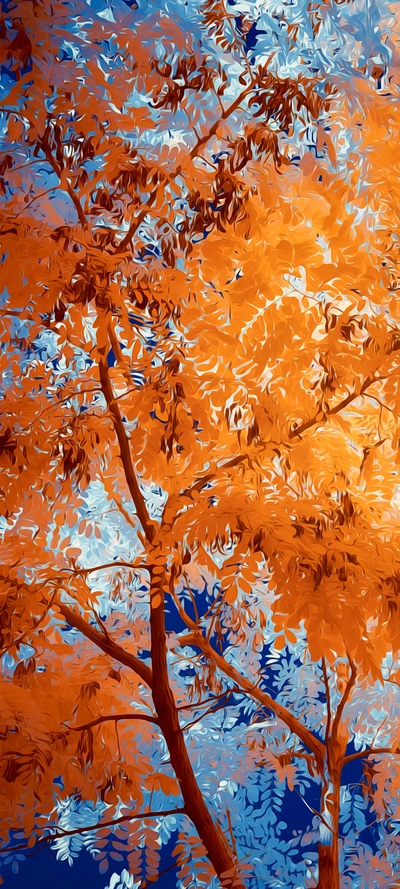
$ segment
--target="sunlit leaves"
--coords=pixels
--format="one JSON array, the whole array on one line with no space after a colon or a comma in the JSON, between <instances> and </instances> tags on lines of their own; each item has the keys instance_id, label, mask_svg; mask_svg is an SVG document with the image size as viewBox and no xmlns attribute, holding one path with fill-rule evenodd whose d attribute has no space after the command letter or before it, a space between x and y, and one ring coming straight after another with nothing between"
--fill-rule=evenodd
<instances>
[{"instance_id":1,"label":"sunlit leaves","mask_svg":"<svg viewBox=\"0 0 400 889\"><path fill-rule=\"evenodd\" d=\"M381 881L391 875L397 835L389 823L398 817L397 667L386 666L399 651L399 376L397 204L399 162L395 70L384 94L379 87L386 65L362 61L371 41L342 6L340 52L336 5L300 3L275 13L265 4L208 0L182 7L166 1L123 15L109 7L107 19L81 1L38 3L15 3L3 22L2 158L0 184L3 199L0 326L5 348L2 359L0 639L3 653L2 801L4 808L3 840L20 827L38 843L51 837L59 857L71 861L86 846L104 874L119 863L109 889L158 880L162 850L173 839L177 886L215 885L208 853L187 816L161 814L180 805L181 788L156 717L149 687L115 655L120 649L150 666L149 570L166 596L166 641L171 692L200 791L238 856L252 889L266 882L293 887L316 878L315 857L319 814L310 801L322 781L321 764L311 742L329 743L328 701L338 713L356 663L357 677L331 748L361 753L368 744L388 748L388 758L366 755L358 790L345 783L341 801L346 880L365 880L365 861ZM373 815L382 821L379 853L353 852ZM303 821L293 832L283 811L286 793L302 797ZM81 634L61 616L58 603L68 604L90 630ZM384 52L387 19L372 34ZM381 713L381 682L394 686ZM252 695L259 689L271 697L255 704ZM155 809L161 816L134 819Z\"/></svg>"}]
</instances>

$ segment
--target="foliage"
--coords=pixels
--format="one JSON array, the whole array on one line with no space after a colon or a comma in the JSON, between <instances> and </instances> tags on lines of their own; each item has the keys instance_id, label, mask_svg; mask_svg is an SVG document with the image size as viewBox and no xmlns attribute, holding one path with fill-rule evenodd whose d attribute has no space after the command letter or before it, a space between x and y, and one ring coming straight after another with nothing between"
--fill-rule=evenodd
<instances>
[{"instance_id":1,"label":"foliage","mask_svg":"<svg viewBox=\"0 0 400 889\"><path fill-rule=\"evenodd\" d=\"M1 827L4 863L17 869L26 849L50 844L60 858L72 862L83 848L94 857L111 888L150 885L168 864L178 887L338 887L379 885L398 879L399 735L399 429L400 330L398 307L399 38L395 7L384 1L364 18L364 3L249 3L245 0L147 3L9 0L2 19L1 300L2 356L0 633L2 650Z\"/></svg>"}]
</instances>

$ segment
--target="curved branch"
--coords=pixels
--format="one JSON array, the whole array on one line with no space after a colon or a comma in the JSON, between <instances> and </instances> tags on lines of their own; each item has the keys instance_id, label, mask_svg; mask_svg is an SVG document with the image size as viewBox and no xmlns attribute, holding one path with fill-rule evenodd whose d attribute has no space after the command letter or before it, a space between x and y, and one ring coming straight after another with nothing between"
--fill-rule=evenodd
<instances>
[{"instance_id":1,"label":"curved branch","mask_svg":"<svg viewBox=\"0 0 400 889\"><path fill-rule=\"evenodd\" d=\"M223 709L228 706L229 706L228 701L232 696L234 692L230 690L225 695L226 700L221 703L217 706L210 706L206 711L202 713L189 723L182 726L182 731L186 731L193 727L196 724L204 719L209 714L218 712L218 710Z\"/></svg>"},{"instance_id":2,"label":"curved branch","mask_svg":"<svg viewBox=\"0 0 400 889\"><path fill-rule=\"evenodd\" d=\"M88 221L84 211L77 195L66 177L62 182L62 172L55 161L50 148L41 140L39 140L40 147L48 162L56 176L58 177L61 187L65 189L75 207L78 218L81 225L84 230L88 230Z\"/></svg>"},{"instance_id":3,"label":"curved branch","mask_svg":"<svg viewBox=\"0 0 400 889\"><path fill-rule=\"evenodd\" d=\"M209 697L202 702L192 703L176 707L178 711L192 710L196 710L203 706L207 706L211 701L217 702L226 697L228 692L224 691L221 694ZM232 694L237 694L241 695L242 693L240 689L234 687L228 691Z\"/></svg>"},{"instance_id":4,"label":"curved branch","mask_svg":"<svg viewBox=\"0 0 400 889\"><path fill-rule=\"evenodd\" d=\"M63 723L69 731L76 732L82 732L109 721L117 722L123 720L128 720L132 721L139 720L146 721L158 725L159 721L157 717L144 713L126 713L124 714L114 714L101 716L85 724L74 726L64 723Z\"/></svg>"}]
</instances>

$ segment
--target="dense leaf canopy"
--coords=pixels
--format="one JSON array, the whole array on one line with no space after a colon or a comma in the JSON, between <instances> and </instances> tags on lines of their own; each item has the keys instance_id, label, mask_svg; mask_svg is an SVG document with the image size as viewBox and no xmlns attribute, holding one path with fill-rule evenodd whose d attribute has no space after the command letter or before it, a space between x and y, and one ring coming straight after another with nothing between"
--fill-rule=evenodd
<instances>
[{"instance_id":1,"label":"dense leaf canopy","mask_svg":"<svg viewBox=\"0 0 400 889\"><path fill-rule=\"evenodd\" d=\"M114 861L123 885L145 887L157 878L163 846L177 887L321 887L397 886L399 798L400 505L398 476L400 435L399 184L399 26L395 3L304 2L287 5L239 0L87 3L82 0L10 0L1 23L1 157L1 430L0 640L2 649L1 832L6 863L23 849L50 843L60 857L72 859L86 846L105 872ZM284 813L288 799L304 806L296 825Z\"/></svg>"}]
</instances>

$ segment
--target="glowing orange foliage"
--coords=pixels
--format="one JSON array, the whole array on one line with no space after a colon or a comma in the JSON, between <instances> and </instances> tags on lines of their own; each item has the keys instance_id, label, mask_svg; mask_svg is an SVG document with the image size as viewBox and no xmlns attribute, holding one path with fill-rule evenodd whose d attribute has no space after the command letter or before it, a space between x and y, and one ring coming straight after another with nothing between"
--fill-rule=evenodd
<instances>
[{"instance_id":1,"label":"glowing orange foliage","mask_svg":"<svg viewBox=\"0 0 400 889\"><path fill-rule=\"evenodd\" d=\"M2 160L1 240L2 420L0 439L2 514L0 627L5 669L2 681L2 837L17 829L41 843L60 822L54 811L55 779L62 777L59 801L76 797L103 807L92 821L100 827L98 849L112 824L122 822L132 873L141 875L138 824L155 792L171 800L168 809L192 823L203 844L196 853L209 881L215 871L230 887L246 885L246 870L204 798L179 712L195 720L196 704L234 686L273 712L305 749L311 773L321 775L323 813L337 831L339 781L349 739L343 712L352 692L382 678L383 659L400 651L398 610L400 527L399 501L400 373L399 278L395 210L399 203L399 110L390 93L377 94L374 78L361 81L356 103L333 81L322 91L311 78L280 78L268 64L242 69L239 90L230 93L227 72L199 52L171 20L167 36L180 54L179 66L150 52L143 29L109 23L74 3L81 31L70 30L71 14L61 2L18 3L6 23L4 59L11 59L16 78L2 109L12 150ZM320 663L340 695L335 713L328 707L321 738L293 711L260 690L257 655L268 642L276 654L302 640L304 657ZM204 3L204 27L223 52L241 53L217 3ZM144 820L149 880L158 874L158 833ZM172 656L194 661L196 677L190 693L173 669ZM317 151L311 152L299 133L300 154L294 157L295 127L314 127ZM292 789L296 775L288 740L289 757L276 759L278 772ZM167 141L168 124L176 113L186 115L187 135ZM97 47L113 41L115 65L100 64ZM338 887L337 859L328 860L329 889ZM162 738L168 759L167 769L153 758ZM200 593L205 584L217 591L205 609ZM386 793L383 766L377 780L381 807ZM240 653L254 653L254 671L244 668ZM261 748L249 745L248 756L257 769ZM68 36L75 53L62 60L61 47ZM165 614L175 614L177 630L165 629ZM181 855L185 821L176 849L178 863L187 866ZM327 883L322 853L319 887ZM158 20L153 38L166 39ZM345 132L352 148L342 149Z\"/></svg>"}]
</instances>

